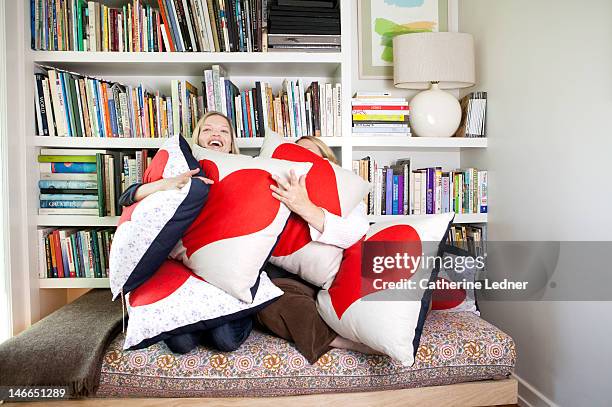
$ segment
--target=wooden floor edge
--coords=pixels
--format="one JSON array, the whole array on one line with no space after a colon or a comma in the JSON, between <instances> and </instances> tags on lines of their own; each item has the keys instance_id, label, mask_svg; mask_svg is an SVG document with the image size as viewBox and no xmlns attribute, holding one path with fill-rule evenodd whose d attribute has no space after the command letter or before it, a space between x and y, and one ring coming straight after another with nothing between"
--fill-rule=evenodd
<instances>
[{"instance_id":1,"label":"wooden floor edge","mask_svg":"<svg viewBox=\"0 0 612 407\"><path fill-rule=\"evenodd\" d=\"M471 407L516 404L518 396L518 381L512 377L507 379L470 382L449 385L371 392L326 394L278 397L224 398L127 398L120 399L100 398L46 402L45 405L58 406L64 406L103 407L121 405L126 407L189 406L266 407L272 405L276 407L290 407L297 406L314 407L323 406L336 407L350 402L351 407L367 407L381 405L392 407L406 407L417 406L421 407L454 406ZM40 406L40 403L19 403L19 406Z\"/></svg>"}]
</instances>

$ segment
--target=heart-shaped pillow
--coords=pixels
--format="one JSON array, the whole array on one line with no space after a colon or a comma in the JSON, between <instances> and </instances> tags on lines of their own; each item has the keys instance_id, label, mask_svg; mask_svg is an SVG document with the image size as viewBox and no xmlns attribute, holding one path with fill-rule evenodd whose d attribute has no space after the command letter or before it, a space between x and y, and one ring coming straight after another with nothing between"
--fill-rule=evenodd
<instances>
[{"instance_id":1,"label":"heart-shaped pillow","mask_svg":"<svg viewBox=\"0 0 612 407\"><path fill-rule=\"evenodd\" d=\"M306 187L310 200L316 205L335 215L342 216L348 215L368 193L369 184L351 171L345 169L292 142L286 141L283 137L268 129L259 157L274 158L297 162L311 163L312 167L306 176ZM308 224L298 215L292 214L270 258L271 263L299 276L306 281L320 287L329 287L340 266L343 250L336 246L312 241Z\"/></svg>"},{"instance_id":2,"label":"heart-shaped pillow","mask_svg":"<svg viewBox=\"0 0 612 407\"><path fill-rule=\"evenodd\" d=\"M407 216L398 221L377 223L371 226L364 239L345 251L341 267L330 288L319 292L317 302L319 313L328 325L341 336L364 344L389 356L405 365L412 365L429 304L431 290L427 286L437 275L439 248L454 217L453 213L435 215Z\"/></svg>"},{"instance_id":3,"label":"heart-shaped pillow","mask_svg":"<svg viewBox=\"0 0 612 407\"><path fill-rule=\"evenodd\" d=\"M297 163L287 161L221 153L194 145L193 152L207 176L215 181L210 187L207 203L171 253L172 257L180 260L197 274L210 283L243 301L251 303L256 295L255 283L272 250L276 244L290 214L289 209L272 196L271 185L276 183L271 179L273 174L287 179L292 168L298 176L305 175L312 165L308 163Z\"/></svg>"},{"instance_id":4,"label":"heart-shaped pillow","mask_svg":"<svg viewBox=\"0 0 612 407\"><path fill-rule=\"evenodd\" d=\"M173 260L166 260L150 279L129 294L127 300L129 320L123 349L135 349L147 347L157 342L178 334L182 334L214 328L228 322L254 314L284 293L273 284L264 272L258 280L258 291L252 304L246 304L208 283L193 273L181 263Z\"/></svg>"},{"instance_id":5,"label":"heart-shaped pillow","mask_svg":"<svg viewBox=\"0 0 612 407\"><path fill-rule=\"evenodd\" d=\"M160 266L164 262L175 245L200 212L206 201L209 186L196 179L191 181L179 190L159 191L124 209L120 218L112 243L109 258L109 274L110 286L114 299L121 292L128 293L145 282ZM156 181L160 179L173 177L199 167L198 163L192 155L188 144L182 136L178 135L169 139L159 150L146 170L143 179L145 183ZM199 175L205 176L202 170Z\"/></svg>"}]
</instances>

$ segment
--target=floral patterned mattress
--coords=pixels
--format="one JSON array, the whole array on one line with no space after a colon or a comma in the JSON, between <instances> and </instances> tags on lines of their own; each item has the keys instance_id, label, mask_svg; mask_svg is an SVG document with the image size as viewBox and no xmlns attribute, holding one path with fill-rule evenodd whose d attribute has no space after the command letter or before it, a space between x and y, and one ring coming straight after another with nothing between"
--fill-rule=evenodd
<instances>
[{"instance_id":1,"label":"floral patterned mattress","mask_svg":"<svg viewBox=\"0 0 612 407\"><path fill-rule=\"evenodd\" d=\"M446 313L433 311L427 319L416 356L416 361L412 367L404 367L385 356L366 355L346 350L333 349L312 366L286 341L255 330L238 351L226 353L199 347L184 355L174 354L161 342L146 349L131 351L122 351L124 336L120 335L111 343L105 354L97 397L230 397L292 395L320 393L372 391L452 384L460 382L504 378L512 371L516 359L515 344L507 334L472 313Z\"/></svg>"}]
</instances>

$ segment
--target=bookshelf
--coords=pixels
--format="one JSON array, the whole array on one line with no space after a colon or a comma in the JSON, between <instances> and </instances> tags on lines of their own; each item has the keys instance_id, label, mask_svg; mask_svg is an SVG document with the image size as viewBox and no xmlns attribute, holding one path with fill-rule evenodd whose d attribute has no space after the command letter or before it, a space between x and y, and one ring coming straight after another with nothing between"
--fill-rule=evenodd
<instances>
[{"instance_id":1,"label":"bookshelf","mask_svg":"<svg viewBox=\"0 0 612 407\"><path fill-rule=\"evenodd\" d=\"M197 85L201 82L204 69L214 64L222 65L237 86L241 87L259 80L268 82L277 90L284 78L301 79L307 84L314 80L342 84L342 132L340 137L327 137L323 140L334 149L344 168L351 169L352 161L370 154L383 164L408 156L414 159L415 166L443 165L447 169L470 165L470 159L476 151L484 151L488 146L488 140L463 138L437 139L391 136L351 136L351 95L362 88L354 73L358 70L356 20L356 6L353 0L341 0L341 52L334 52L192 53L147 53L60 51L35 51L30 49L30 18L29 1L15 7L20 18L12 23L23 46L20 52L19 79L14 89L19 89L23 124L14 127L17 133L13 138L18 144L13 148L26 171L26 175L11 182L11 187L20 192L23 201L20 234L11 244L21 248L25 255L16 281L22 290L28 293L23 299L28 304L25 320L33 323L65 303L70 296L67 290L100 287L108 287L108 279L68 278L64 279L38 279L38 266L37 227L107 227L116 225L117 217L38 215L38 168L36 160L40 148L142 149L159 148L165 139L73 138L34 136L36 115L33 106L37 65L45 65L133 85L141 84L168 93L171 79L188 80ZM261 138L239 138L238 145L247 154L256 154L262 143ZM456 223L488 223L487 214L461 214L456 217ZM397 219L399 216L369 216L371 222ZM103 1L108 4L118 4L118 1Z\"/></svg>"}]
</instances>

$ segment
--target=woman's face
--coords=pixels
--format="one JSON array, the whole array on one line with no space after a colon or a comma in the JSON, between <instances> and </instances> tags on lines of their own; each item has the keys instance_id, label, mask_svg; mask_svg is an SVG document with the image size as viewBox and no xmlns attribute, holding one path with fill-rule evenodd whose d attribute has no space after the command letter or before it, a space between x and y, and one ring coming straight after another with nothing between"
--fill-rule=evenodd
<instances>
[{"instance_id":1,"label":"woman's face","mask_svg":"<svg viewBox=\"0 0 612 407\"><path fill-rule=\"evenodd\" d=\"M295 143L299 145L302 147L307 149L314 153L320 157L322 157L322 154L320 150L316 144L311 141L307 139L301 139Z\"/></svg>"},{"instance_id":2,"label":"woman's face","mask_svg":"<svg viewBox=\"0 0 612 407\"><path fill-rule=\"evenodd\" d=\"M217 115L212 115L206 119L200 133L197 141L200 146L204 148L226 153L230 153L232 144L231 130L226 119L224 117Z\"/></svg>"}]
</instances>

